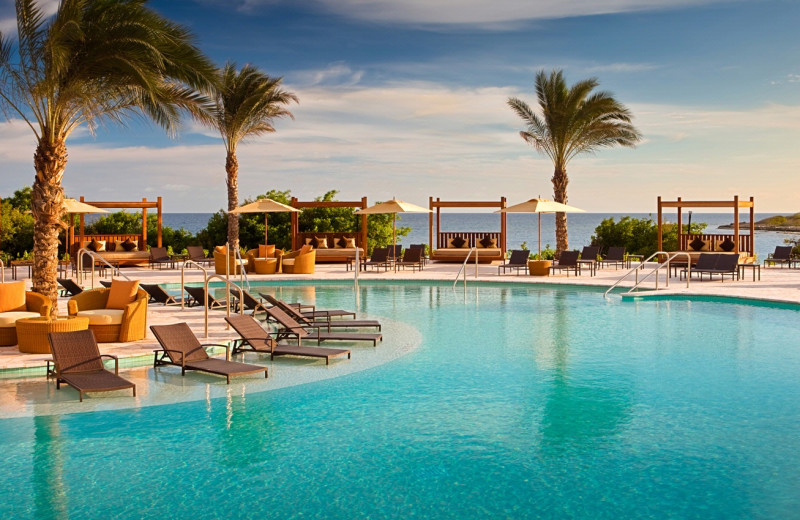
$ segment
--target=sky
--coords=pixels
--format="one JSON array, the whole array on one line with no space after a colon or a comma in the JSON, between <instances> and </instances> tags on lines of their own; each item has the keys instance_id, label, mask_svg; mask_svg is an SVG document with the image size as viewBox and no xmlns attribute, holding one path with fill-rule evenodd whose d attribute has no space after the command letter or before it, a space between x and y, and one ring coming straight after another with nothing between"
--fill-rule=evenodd
<instances>
[{"instance_id":1,"label":"sky","mask_svg":"<svg viewBox=\"0 0 800 520\"><path fill-rule=\"evenodd\" d=\"M192 29L199 47L216 62L251 63L272 76L282 76L285 88L300 98L290 109L295 118L276 121L276 133L246 141L238 150L240 198L252 198L271 189L285 190L305 201L336 188L339 200L359 200L366 195L370 204L394 197L425 206L430 196L450 200L497 200L504 195L511 205L536 196L552 198L552 163L519 138L524 125L506 104L509 97L518 97L536 107L534 79L538 70L562 69L569 84L591 77L632 111L635 124L645 138L636 148L605 149L573 159L568 166L568 203L591 212L656 212L656 197L710 200L755 197L757 212L800 212L798 169L800 160L800 3L795 0L726 1L720 0L194 0L150 0L149 5L163 15ZM92 136L84 127L68 138L69 160L63 182L68 196L97 200L138 200L162 196L166 212L212 212L226 206L225 149L219 135L187 120L177 138L171 139L157 126L135 118L123 128L108 122ZM0 121L0 194L5 196L33 181L34 134L21 120ZM15 25L12 0L0 0L0 32L13 34ZM58 4L50 0L41 4L52 13Z\"/></svg>"}]
</instances>

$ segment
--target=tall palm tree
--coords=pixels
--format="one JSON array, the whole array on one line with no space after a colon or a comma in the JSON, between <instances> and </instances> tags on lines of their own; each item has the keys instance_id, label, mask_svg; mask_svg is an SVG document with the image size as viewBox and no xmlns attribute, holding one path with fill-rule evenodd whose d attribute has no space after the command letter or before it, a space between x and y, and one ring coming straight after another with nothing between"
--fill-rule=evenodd
<instances>
[{"instance_id":1,"label":"tall palm tree","mask_svg":"<svg viewBox=\"0 0 800 520\"><path fill-rule=\"evenodd\" d=\"M34 217L34 265L33 290L49 297L53 302L53 316L57 314L57 251L64 196L62 181L67 162L66 140L74 130L85 123L92 132L103 119L123 124L127 116L141 113L174 134L183 109L199 115L199 89L207 90L214 79L214 65L193 45L193 37L186 29L167 20L145 6L143 0L61 0L57 12L47 19L35 0L15 0L18 33L16 40L0 33L0 103L7 117L18 117L24 120L33 132L37 142L34 158L35 177L32 190L32 210Z\"/></svg>"},{"instance_id":2,"label":"tall palm tree","mask_svg":"<svg viewBox=\"0 0 800 520\"><path fill-rule=\"evenodd\" d=\"M220 133L226 147L226 176L228 200L228 241L232 247L238 248L239 236L239 224L238 215L229 213L239 205L238 184L238 162L236 154L238 145L246 139L274 131L273 122L276 118L287 117L293 118L292 113L285 107L292 102L298 102L296 95L281 88L282 77L273 78L251 65L244 65L238 72L235 63L229 62L219 71L218 85L213 96L214 100L210 118L205 120Z\"/></svg>"},{"instance_id":3,"label":"tall palm tree","mask_svg":"<svg viewBox=\"0 0 800 520\"><path fill-rule=\"evenodd\" d=\"M568 87L561 71L555 70L548 75L543 69L537 74L535 84L541 116L537 114L523 101L517 98L509 98L508 104L527 125L527 129L520 132L521 137L538 151L544 153L553 161L554 169L552 180L554 188L554 201L567 204L567 186L569 181L566 168L569 161L578 154L595 152L598 148L611 147L618 145L632 147L641 139L641 135L631 122L632 113L607 92L592 92L598 85L597 78L591 78ZM568 248L567 220L566 213L556 213L556 246L558 254Z\"/></svg>"}]
</instances>

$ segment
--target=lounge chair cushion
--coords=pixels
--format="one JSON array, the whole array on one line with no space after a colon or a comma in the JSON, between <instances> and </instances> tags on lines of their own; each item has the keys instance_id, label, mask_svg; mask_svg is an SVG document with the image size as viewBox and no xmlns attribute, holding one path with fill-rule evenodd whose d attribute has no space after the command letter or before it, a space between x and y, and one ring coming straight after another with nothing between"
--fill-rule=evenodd
<instances>
[{"instance_id":1,"label":"lounge chair cushion","mask_svg":"<svg viewBox=\"0 0 800 520\"><path fill-rule=\"evenodd\" d=\"M78 311L77 316L85 317L89 318L89 325L121 325L124 312L124 310L116 309L91 309L91 310Z\"/></svg>"},{"instance_id":2,"label":"lounge chair cushion","mask_svg":"<svg viewBox=\"0 0 800 520\"><path fill-rule=\"evenodd\" d=\"M25 311L26 309L25 282L23 281L0 284L0 312L17 311Z\"/></svg>"},{"instance_id":3,"label":"lounge chair cushion","mask_svg":"<svg viewBox=\"0 0 800 520\"><path fill-rule=\"evenodd\" d=\"M699 251L703 250L704 246L706 245L704 241L699 238L695 238L692 242L689 243L689 247L693 250L695 251Z\"/></svg>"},{"instance_id":4,"label":"lounge chair cushion","mask_svg":"<svg viewBox=\"0 0 800 520\"><path fill-rule=\"evenodd\" d=\"M12 327L15 325L16 321L23 318L38 317L41 315L37 312L17 311L1 312L0 315L0 328Z\"/></svg>"},{"instance_id":5,"label":"lounge chair cushion","mask_svg":"<svg viewBox=\"0 0 800 520\"><path fill-rule=\"evenodd\" d=\"M106 309L124 309L132 302L136 299L139 286L139 280L130 281L117 279L113 279L111 285L108 298L106 305Z\"/></svg>"}]
</instances>

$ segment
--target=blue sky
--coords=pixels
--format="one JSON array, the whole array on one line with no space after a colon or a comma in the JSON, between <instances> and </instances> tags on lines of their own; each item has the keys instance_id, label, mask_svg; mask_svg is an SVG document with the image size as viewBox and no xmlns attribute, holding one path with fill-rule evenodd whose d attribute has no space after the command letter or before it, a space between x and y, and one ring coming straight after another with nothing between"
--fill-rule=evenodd
<instances>
[{"instance_id":1,"label":"blue sky","mask_svg":"<svg viewBox=\"0 0 800 520\"><path fill-rule=\"evenodd\" d=\"M286 87L297 94L301 102L291 108L296 119L279 121L274 134L248 142L239 149L241 197L252 197L275 187L307 200L335 188L343 199L384 200L393 196L426 206L428 196L469 200L507 198L512 204L537 195L552 197L552 165L518 137L522 124L504 103L512 95L536 104L532 81L537 70L563 69L569 83L592 76L632 110L645 139L636 149L612 149L574 159L569 166L569 203L590 211L655 212L656 196L707 199L755 196L757 212L800 212L797 198L800 126L799 1L608 0L438 0L154 0L149 5L170 18L191 27L201 48L220 64L227 60L254 64L270 74L284 77ZM68 140L69 160L64 182L68 195L95 200L129 200L163 195L166 211L214 211L226 205L223 143L213 132L187 122L178 139L171 140L153 125L133 121L127 128L101 127L96 136L80 131ZM7 194L32 180L33 135L18 120L0 124L0 192ZM2 0L0 30L13 29L13 1Z\"/></svg>"}]
</instances>

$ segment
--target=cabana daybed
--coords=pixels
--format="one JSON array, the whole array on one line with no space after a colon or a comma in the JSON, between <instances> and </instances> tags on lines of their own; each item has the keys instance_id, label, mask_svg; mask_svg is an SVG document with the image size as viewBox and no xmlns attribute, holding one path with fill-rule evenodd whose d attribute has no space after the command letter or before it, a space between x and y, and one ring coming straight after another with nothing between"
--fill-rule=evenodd
<instances>
[{"instance_id":1,"label":"cabana daybed","mask_svg":"<svg viewBox=\"0 0 800 520\"><path fill-rule=\"evenodd\" d=\"M356 257L356 248L359 248L359 257L364 258L367 247L367 215L361 215L361 230L357 232L299 232L299 213L291 213L292 250L298 250L305 245L313 246L316 255L315 263L324 263L346 262ZM361 201L316 201L300 202L296 197L292 197L290 205L298 209L311 208L359 208L363 209L367 207L367 197L362 197Z\"/></svg>"},{"instance_id":2,"label":"cabana daybed","mask_svg":"<svg viewBox=\"0 0 800 520\"><path fill-rule=\"evenodd\" d=\"M505 258L506 244L506 213L500 213L500 232L442 232L441 227L441 208L495 208L502 209L506 208L506 197L501 197L499 201L443 201L439 198L429 197L429 206L432 211L429 218L429 244L431 251L430 260L445 262L463 262L469 255L470 261L474 261L474 256L470 250L475 246L479 263L488 263ZM437 234L434 249L434 212Z\"/></svg>"}]
</instances>

